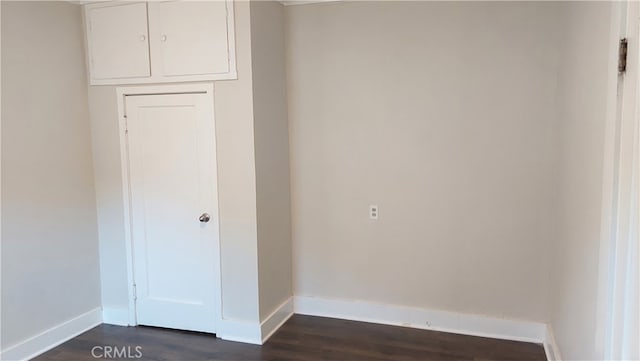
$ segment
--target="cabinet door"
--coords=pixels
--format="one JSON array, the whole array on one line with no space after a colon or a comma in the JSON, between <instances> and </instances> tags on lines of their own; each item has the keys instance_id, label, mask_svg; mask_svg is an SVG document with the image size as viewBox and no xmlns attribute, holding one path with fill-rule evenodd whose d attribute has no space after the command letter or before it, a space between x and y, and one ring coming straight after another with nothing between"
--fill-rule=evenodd
<instances>
[{"instance_id":1,"label":"cabinet door","mask_svg":"<svg viewBox=\"0 0 640 361\"><path fill-rule=\"evenodd\" d=\"M87 5L86 10L87 32L87 39L89 50L91 80L109 79L150 77L148 32L147 23L147 3L120 3L120 5L110 5L106 6L99 4L95 6Z\"/></svg>"},{"instance_id":2,"label":"cabinet door","mask_svg":"<svg viewBox=\"0 0 640 361\"><path fill-rule=\"evenodd\" d=\"M151 39L152 67L153 73L162 77L204 75L226 73L230 71L229 42L229 34L227 20L227 7L232 3L225 1L169 1L165 2L149 2L149 22Z\"/></svg>"}]
</instances>

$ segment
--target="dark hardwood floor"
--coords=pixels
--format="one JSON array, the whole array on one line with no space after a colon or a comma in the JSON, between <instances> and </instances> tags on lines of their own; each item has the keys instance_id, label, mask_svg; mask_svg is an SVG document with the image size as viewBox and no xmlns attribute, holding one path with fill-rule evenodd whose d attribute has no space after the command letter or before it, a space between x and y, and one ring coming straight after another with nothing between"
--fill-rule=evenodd
<instances>
[{"instance_id":1,"label":"dark hardwood floor","mask_svg":"<svg viewBox=\"0 0 640 361\"><path fill-rule=\"evenodd\" d=\"M459 335L447 333L310 316L293 315L265 345L259 346L221 340L212 335L148 327L127 327L100 325L36 358L37 361L60 361L93 360L92 349L96 346L114 346L121 350L129 348L128 357L142 356L139 360L193 361L198 360L236 360L241 361L274 360L308 361L317 360L377 360L412 361L418 360L469 361L517 360L528 361L546 360L543 347L536 344ZM104 357L104 349L97 348L94 353L102 359L126 359L126 357ZM136 351L136 346L140 346L140 355Z\"/></svg>"}]
</instances>

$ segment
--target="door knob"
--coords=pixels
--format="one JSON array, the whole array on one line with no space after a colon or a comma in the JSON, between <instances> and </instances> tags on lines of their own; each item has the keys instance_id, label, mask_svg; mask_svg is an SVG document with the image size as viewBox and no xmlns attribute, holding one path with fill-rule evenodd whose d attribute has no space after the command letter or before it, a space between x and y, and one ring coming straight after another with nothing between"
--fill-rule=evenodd
<instances>
[{"instance_id":1,"label":"door knob","mask_svg":"<svg viewBox=\"0 0 640 361\"><path fill-rule=\"evenodd\" d=\"M203 223L205 223L209 222L211 218L209 214L208 213L204 213L199 217L199 221Z\"/></svg>"}]
</instances>

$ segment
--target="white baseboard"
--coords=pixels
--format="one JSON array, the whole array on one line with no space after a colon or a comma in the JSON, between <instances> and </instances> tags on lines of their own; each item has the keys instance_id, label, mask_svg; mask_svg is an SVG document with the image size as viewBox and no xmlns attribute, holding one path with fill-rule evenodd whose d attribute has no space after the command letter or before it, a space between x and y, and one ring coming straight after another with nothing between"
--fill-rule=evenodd
<instances>
[{"instance_id":1,"label":"white baseboard","mask_svg":"<svg viewBox=\"0 0 640 361\"><path fill-rule=\"evenodd\" d=\"M116 325L121 326L129 326L129 313L128 308L104 307L102 310L102 319L104 324Z\"/></svg>"},{"instance_id":2,"label":"white baseboard","mask_svg":"<svg viewBox=\"0 0 640 361\"><path fill-rule=\"evenodd\" d=\"M539 322L513 320L476 315L349 300L342 300L301 296L295 296L284 302L261 323L223 319L217 333L218 337L227 340L261 345L283 325L294 313L416 328L477 336L511 340L543 343L548 361L562 361L551 327ZM27 360L47 351L80 334L102 323L121 325L128 325L128 309L110 308L96 308L8 348L0 352L0 359L6 361Z\"/></svg>"},{"instance_id":3,"label":"white baseboard","mask_svg":"<svg viewBox=\"0 0 640 361\"><path fill-rule=\"evenodd\" d=\"M392 325L493 338L540 343L544 343L546 336L546 325L538 322L504 319L485 316L384 304L347 300L341 300L301 296L294 296L294 313L299 314L328 317L382 324Z\"/></svg>"},{"instance_id":4,"label":"white baseboard","mask_svg":"<svg viewBox=\"0 0 640 361\"><path fill-rule=\"evenodd\" d=\"M548 361L561 361L561 355L558 348L552 328L550 325L547 325L546 330L546 336L544 342L544 347L546 356Z\"/></svg>"},{"instance_id":5,"label":"white baseboard","mask_svg":"<svg viewBox=\"0 0 640 361\"><path fill-rule=\"evenodd\" d=\"M261 326L259 322L255 322L227 319L223 319L216 333L216 336L225 340L261 345L262 343Z\"/></svg>"},{"instance_id":6,"label":"white baseboard","mask_svg":"<svg viewBox=\"0 0 640 361\"><path fill-rule=\"evenodd\" d=\"M247 321L243 321L227 319L223 319L217 332L217 337L226 340L261 345L291 317L293 313L293 296L283 303L260 323Z\"/></svg>"},{"instance_id":7,"label":"white baseboard","mask_svg":"<svg viewBox=\"0 0 640 361\"><path fill-rule=\"evenodd\" d=\"M281 305L262 321L261 326L262 344L264 344L286 321L293 315L294 305L293 297L290 298L281 304Z\"/></svg>"},{"instance_id":8,"label":"white baseboard","mask_svg":"<svg viewBox=\"0 0 640 361\"><path fill-rule=\"evenodd\" d=\"M6 361L28 360L53 348L102 323L102 315L101 308L96 308L42 332L2 351L0 359Z\"/></svg>"}]
</instances>

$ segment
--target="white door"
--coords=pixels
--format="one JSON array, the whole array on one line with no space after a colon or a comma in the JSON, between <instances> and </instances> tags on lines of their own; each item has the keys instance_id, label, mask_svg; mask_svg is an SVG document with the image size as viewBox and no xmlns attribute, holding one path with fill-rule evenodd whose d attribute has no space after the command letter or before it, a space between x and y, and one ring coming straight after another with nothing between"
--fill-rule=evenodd
<instances>
[{"instance_id":1,"label":"white door","mask_svg":"<svg viewBox=\"0 0 640 361\"><path fill-rule=\"evenodd\" d=\"M219 265L217 196L213 102L211 94L186 94L125 96L127 122L134 275L136 287L136 314L137 324L215 333L216 308L219 291Z\"/></svg>"},{"instance_id":2,"label":"white door","mask_svg":"<svg viewBox=\"0 0 640 361\"><path fill-rule=\"evenodd\" d=\"M92 79L138 78L150 76L149 49L147 18L147 3L122 3L115 5L108 3L106 4L97 4L86 8L87 33L89 49L89 56L91 75Z\"/></svg>"},{"instance_id":3,"label":"white door","mask_svg":"<svg viewBox=\"0 0 640 361\"><path fill-rule=\"evenodd\" d=\"M229 47L227 23L227 8L229 4L225 1L166 1L166 2L149 2L149 25L152 36L151 45L154 73L167 77L172 76L201 75L223 73L229 72Z\"/></svg>"}]
</instances>

